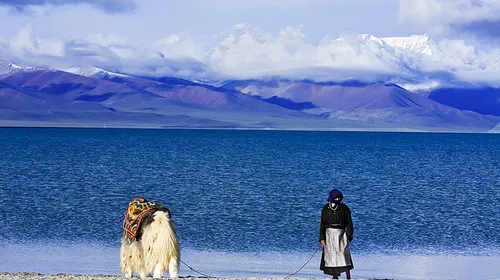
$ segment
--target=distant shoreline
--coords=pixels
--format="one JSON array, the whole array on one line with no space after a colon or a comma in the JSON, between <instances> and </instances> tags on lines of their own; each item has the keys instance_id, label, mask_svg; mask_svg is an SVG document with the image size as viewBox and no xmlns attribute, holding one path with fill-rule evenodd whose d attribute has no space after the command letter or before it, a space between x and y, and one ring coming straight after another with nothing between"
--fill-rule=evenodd
<instances>
[{"instance_id":1,"label":"distant shoreline","mask_svg":"<svg viewBox=\"0 0 500 280\"><path fill-rule=\"evenodd\" d=\"M33 124L21 125L0 123L0 129L4 128L5 129L11 128L20 129L92 129L126 129L149 130L203 130L226 131L276 131L299 132L355 132L378 133L421 133L444 134L500 134L500 130L497 131L493 129L489 131L459 130L439 130L441 129L432 130L405 128L383 128L347 127L319 128L315 129L307 128L286 128L264 127L224 127L198 126L150 126L118 125L57 125L45 124L39 125Z\"/></svg>"}]
</instances>

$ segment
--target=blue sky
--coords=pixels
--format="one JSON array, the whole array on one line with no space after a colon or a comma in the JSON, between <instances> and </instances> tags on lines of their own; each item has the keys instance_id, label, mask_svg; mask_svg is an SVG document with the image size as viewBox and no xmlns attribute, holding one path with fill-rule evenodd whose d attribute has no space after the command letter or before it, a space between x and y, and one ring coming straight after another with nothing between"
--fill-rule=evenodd
<instances>
[{"instance_id":1,"label":"blue sky","mask_svg":"<svg viewBox=\"0 0 500 280\"><path fill-rule=\"evenodd\" d=\"M500 27L500 1L494 0L269 0L221 0L215 1L197 0L0 0L0 58L24 65L51 67L62 69L74 67L84 68L93 66L121 72L206 77L217 75L244 77L292 73L310 78L339 79L363 76L374 78L373 74L392 75L399 74L405 78L427 84L436 83L429 73L446 72L457 79L493 83L500 68L500 50L497 46ZM413 34L426 36L410 40L381 41L376 38L391 37L407 37ZM340 77L332 73L349 73ZM376 37L367 37L361 34L370 34Z\"/></svg>"},{"instance_id":2,"label":"blue sky","mask_svg":"<svg viewBox=\"0 0 500 280\"><path fill-rule=\"evenodd\" d=\"M27 24L31 24L34 32L40 36L50 36L64 39L85 38L97 33L106 34L113 34L139 41L152 42L173 34L182 34L210 44L217 39L217 35L231 29L234 24L245 23L264 31L275 33L287 26L303 25L309 41L316 44L325 36L337 37L343 33L368 33L377 36L400 36L412 34L411 28L399 23L398 16L399 0L352 0L348 1L322 0L309 1L257 0L250 1L232 0L205 1L201 0L151 0L143 1L117 0L113 1L69 0L46 0L8 1L2 0L0 8L0 32L4 35L14 35ZM107 5L95 4L106 1Z\"/></svg>"}]
</instances>

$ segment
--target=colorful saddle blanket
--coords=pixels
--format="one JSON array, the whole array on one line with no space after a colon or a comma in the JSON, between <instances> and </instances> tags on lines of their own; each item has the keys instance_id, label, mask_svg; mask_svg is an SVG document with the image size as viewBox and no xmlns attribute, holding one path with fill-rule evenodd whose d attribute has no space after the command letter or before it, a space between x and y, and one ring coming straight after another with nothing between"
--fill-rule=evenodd
<instances>
[{"instance_id":1,"label":"colorful saddle blanket","mask_svg":"<svg viewBox=\"0 0 500 280\"><path fill-rule=\"evenodd\" d=\"M135 199L129 204L123 223L123 228L127 235L133 240L137 240L139 230L143 219L147 214L156 212L157 211L162 211L167 212L170 218L170 211L166 208L160 205L155 202L149 202L143 198L140 197Z\"/></svg>"}]
</instances>

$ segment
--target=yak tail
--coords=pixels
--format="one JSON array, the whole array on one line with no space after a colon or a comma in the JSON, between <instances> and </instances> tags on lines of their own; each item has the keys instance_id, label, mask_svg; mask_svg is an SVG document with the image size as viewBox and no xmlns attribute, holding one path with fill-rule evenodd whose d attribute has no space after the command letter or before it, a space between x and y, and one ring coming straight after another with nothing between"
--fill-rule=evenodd
<instances>
[{"instance_id":1,"label":"yak tail","mask_svg":"<svg viewBox=\"0 0 500 280\"><path fill-rule=\"evenodd\" d=\"M158 271L168 270L170 278L177 278L178 274L180 255L180 248L174 224L166 212L160 211L154 212L154 221L149 225L144 228L142 238L142 244L144 255L144 259L146 267L146 271L154 274Z\"/></svg>"}]
</instances>

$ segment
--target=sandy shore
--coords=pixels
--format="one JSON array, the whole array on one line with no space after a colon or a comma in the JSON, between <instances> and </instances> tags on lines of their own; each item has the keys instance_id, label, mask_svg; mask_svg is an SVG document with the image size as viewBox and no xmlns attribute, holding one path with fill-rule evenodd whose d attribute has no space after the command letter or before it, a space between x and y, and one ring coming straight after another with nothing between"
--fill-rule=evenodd
<instances>
[{"instance_id":1,"label":"sandy shore","mask_svg":"<svg viewBox=\"0 0 500 280\"><path fill-rule=\"evenodd\" d=\"M93 275L89 274L68 274L64 273L52 274L28 273L29 272L13 273L7 273L3 272L5 273L0 273L0 280L5 280L9 279L18 280L16 279L23 280L84 280L124 280L128 278L117 275L111 275L97 274ZM217 278L195 277L188 276L182 277L182 276L178 279L201 280L213 279L222 280L261 280L280 279L284 278L254 278L256 277L248 278ZM137 276L132 279L139 279ZM306 280L308 279L301 278L301 280ZM165 279L170 279L168 278L162 278Z\"/></svg>"},{"instance_id":2,"label":"sandy shore","mask_svg":"<svg viewBox=\"0 0 500 280\"><path fill-rule=\"evenodd\" d=\"M74 280L106 280L123 279L127 279L118 275L102 275L98 274L94 275L86 274L87 275L69 274L64 273L52 274L47 274L33 273L23 272L21 273L0 273L0 279L3 280L11 279L15 280L17 279L22 280L20 279L35 280L56 280L61 279L61 280L65 279Z\"/></svg>"}]
</instances>

